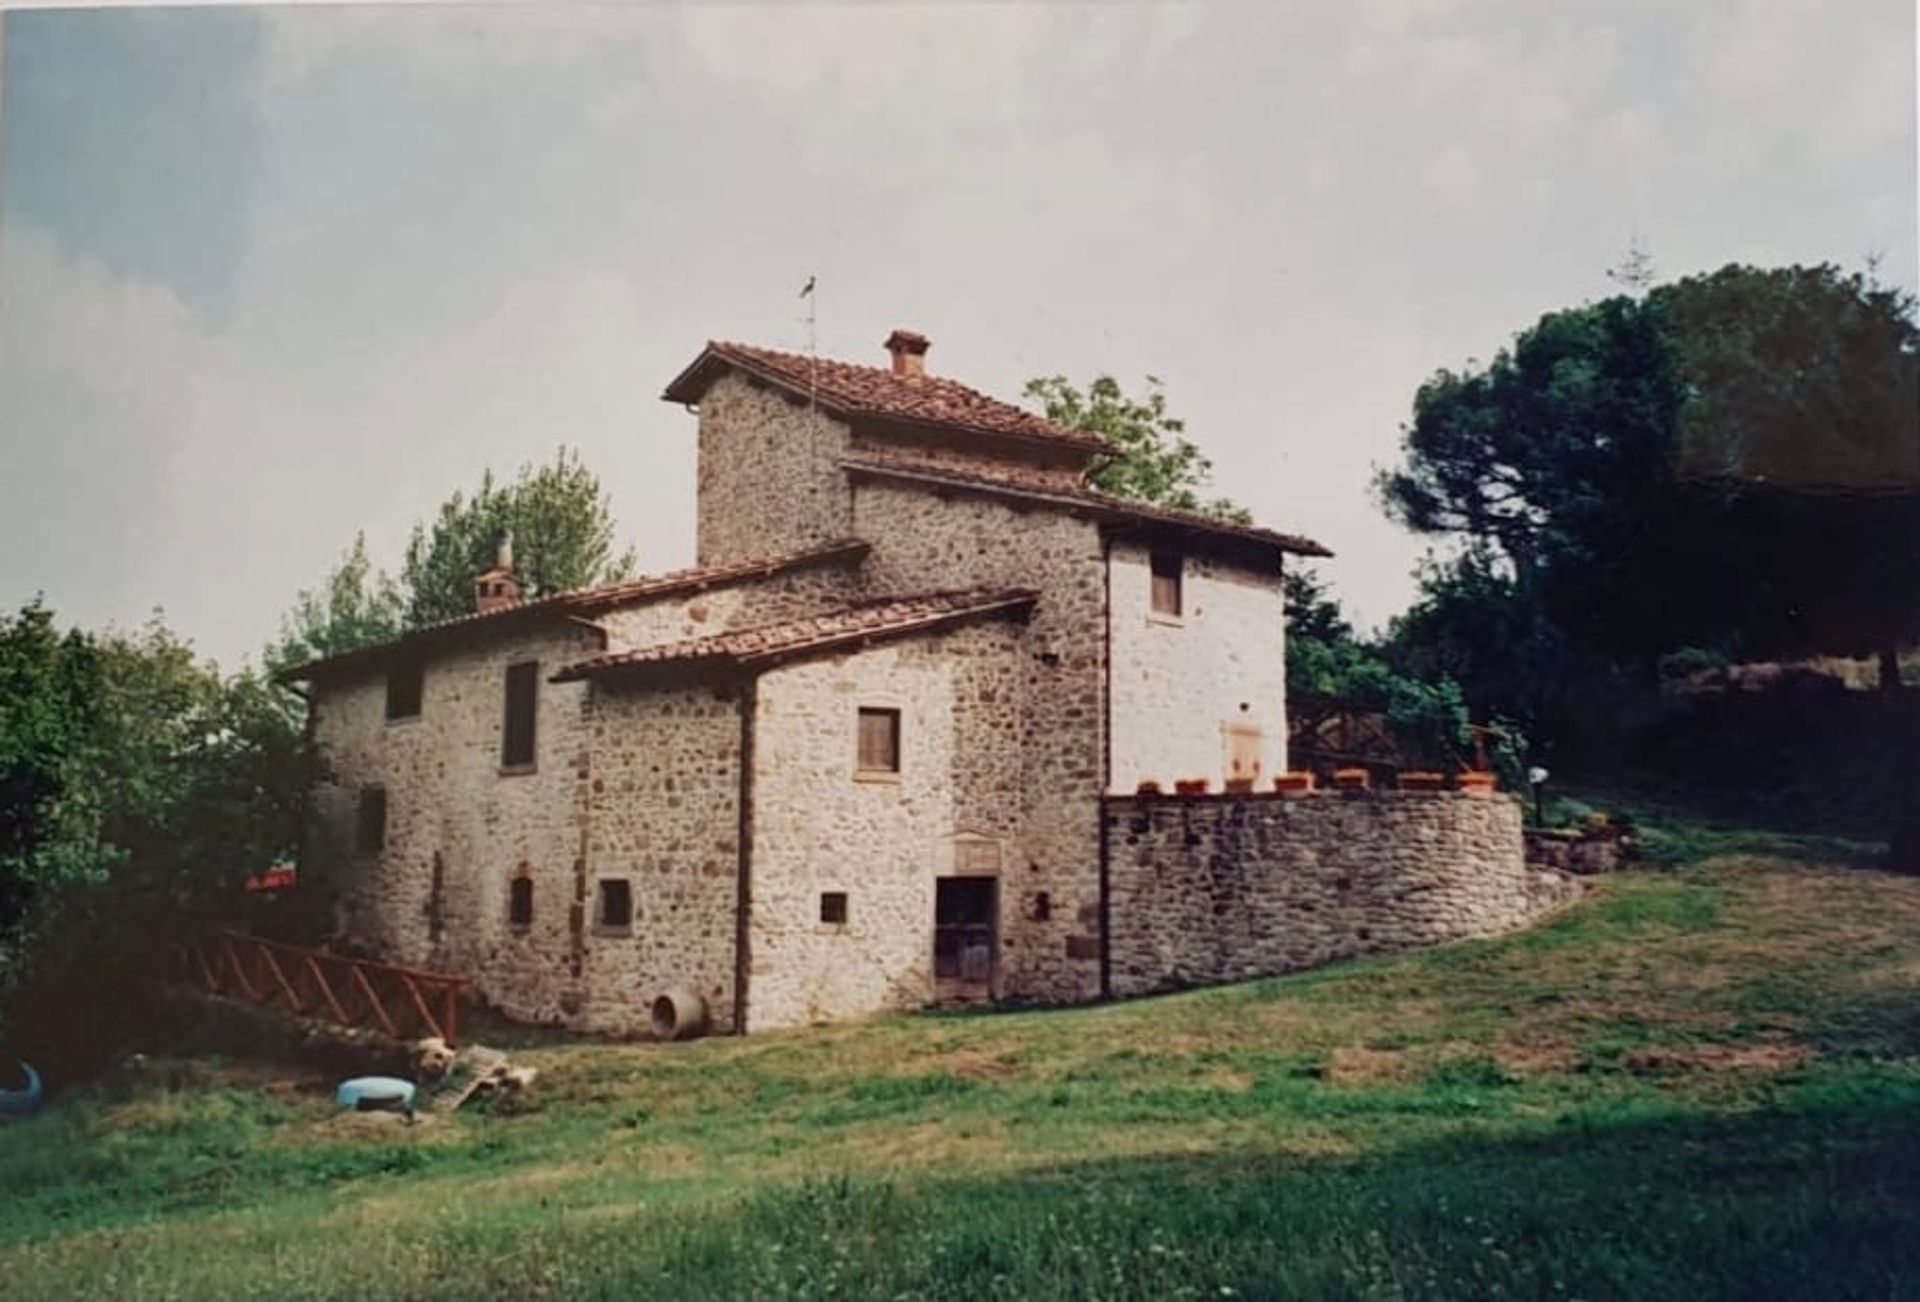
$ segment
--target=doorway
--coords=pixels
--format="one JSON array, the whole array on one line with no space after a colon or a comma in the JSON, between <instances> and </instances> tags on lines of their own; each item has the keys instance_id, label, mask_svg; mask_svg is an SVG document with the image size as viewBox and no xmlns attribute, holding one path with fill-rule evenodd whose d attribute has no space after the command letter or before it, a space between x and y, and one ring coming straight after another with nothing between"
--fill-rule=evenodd
<instances>
[{"instance_id":1,"label":"doorway","mask_svg":"<svg viewBox=\"0 0 1920 1302\"><path fill-rule=\"evenodd\" d=\"M934 934L934 977L936 998L941 1001L969 1002L990 1000L997 952L997 878L990 876L937 877Z\"/></svg>"}]
</instances>

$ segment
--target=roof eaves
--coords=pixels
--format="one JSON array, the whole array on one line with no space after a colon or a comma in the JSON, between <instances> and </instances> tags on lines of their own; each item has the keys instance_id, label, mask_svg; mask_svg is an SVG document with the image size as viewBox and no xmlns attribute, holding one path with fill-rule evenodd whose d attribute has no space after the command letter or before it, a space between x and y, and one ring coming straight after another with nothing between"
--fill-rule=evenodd
<instances>
[{"instance_id":1,"label":"roof eaves","mask_svg":"<svg viewBox=\"0 0 1920 1302\"><path fill-rule=\"evenodd\" d=\"M656 653L667 648L644 648L591 658L561 667L548 681L562 683L609 676L638 677L649 673L669 674L691 670L740 669L755 672L792 659L914 635L1012 609L1030 609L1038 599L1037 591L1013 588L958 608L932 611L888 625L838 630L763 648L737 650L725 645L728 639L746 634L721 634L689 644L686 652L664 655Z\"/></svg>"},{"instance_id":2,"label":"roof eaves","mask_svg":"<svg viewBox=\"0 0 1920 1302\"><path fill-rule=\"evenodd\" d=\"M945 473L938 469L857 458L842 458L838 464L846 471L927 484L936 487L1010 497L1049 504L1105 522L1174 529L1265 546L1302 556L1331 557L1333 552L1312 539L1166 508L1148 507L1092 490L1067 491L1036 485L1028 485L976 475Z\"/></svg>"}]
</instances>

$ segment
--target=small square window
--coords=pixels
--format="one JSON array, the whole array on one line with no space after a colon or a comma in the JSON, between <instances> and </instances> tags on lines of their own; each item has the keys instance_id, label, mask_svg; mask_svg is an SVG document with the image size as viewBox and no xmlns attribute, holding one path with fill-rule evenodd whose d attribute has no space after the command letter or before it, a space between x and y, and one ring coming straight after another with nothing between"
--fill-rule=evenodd
<instances>
[{"instance_id":1,"label":"small square window","mask_svg":"<svg viewBox=\"0 0 1920 1302\"><path fill-rule=\"evenodd\" d=\"M1150 557L1151 579L1151 609L1154 614L1177 618L1182 614L1182 557L1177 553L1153 552Z\"/></svg>"},{"instance_id":2,"label":"small square window","mask_svg":"<svg viewBox=\"0 0 1920 1302\"><path fill-rule=\"evenodd\" d=\"M418 718L422 711L424 680L424 667L418 662L395 664L389 671L386 686L386 718L391 721Z\"/></svg>"},{"instance_id":3,"label":"small square window","mask_svg":"<svg viewBox=\"0 0 1920 1302\"><path fill-rule=\"evenodd\" d=\"M602 879L598 885L598 902L597 925L609 929L624 929L631 927L633 915L631 883L625 879Z\"/></svg>"},{"instance_id":4,"label":"small square window","mask_svg":"<svg viewBox=\"0 0 1920 1302\"><path fill-rule=\"evenodd\" d=\"M531 926L533 919L533 882L529 876L520 876L511 880L509 898L509 923L516 928L526 928Z\"/></svg>"},{"instance_id":5,"label":"small square window","mask_svg":"<svg viewBox=\"0 0 1920 1302\"><path fill-rule=\"evenodd\" d=\"M378 853L384 849L387 817L387 793L382 786L366 786L359 790L357 813L357 847L360 853L368 854Z\"/></svg>"},{"instance_id":6,"label":"small square window","mask_svg":"<svg viewBox=\"0 0 1920 1302\"><path fill-rule=\"evenodd\" d=\"M846 892L823 892L820 897L820 920L822 924L841 926L846 924L848 917L848 896Z\"/></svg>"},{"instance_id":7,"label":"small square window","mask_svg":"<svg viewBox=\"0 0 1920 1302\"><path fill-rule=\"evenodd\" d=\"M898 709L862 707L858 713L857 770L863 773L897 773L900 769L900 736L901 714Z\"/></svg>"}]
</instances>

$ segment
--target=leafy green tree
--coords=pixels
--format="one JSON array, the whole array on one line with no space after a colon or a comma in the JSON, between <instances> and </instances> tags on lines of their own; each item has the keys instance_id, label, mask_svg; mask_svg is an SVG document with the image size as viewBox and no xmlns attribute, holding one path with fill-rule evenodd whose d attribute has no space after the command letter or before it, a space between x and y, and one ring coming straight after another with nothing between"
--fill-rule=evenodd
<instances>
[{"instance_id":1,"label":"leafy green tree","mask_svg":"<svg viewBox=\"0 0 1920 1302\"><path fill-rule=\"evenodd\" d=\"M1913 489L1920 481L1920 362L1910 298L1831 268L1729 269L1547 315L1482 368L1438 374L1417 392L1402 465L1381 475L1377 485L1389 513L1419 532L1460 535L1502 559L1515 598L1535 602L1574 647L1651 668L1660 653L1687 644L1754 656L1800 650L1886 648L1920 635L1920 558Z\"/></svg>"},{"instance_id":2,"label":"leafy green tree","mask_svg":"<svg viewBox=\"0 0 1920 1302\"><path fill-rule=\"evenodd\" d=\"M225 679L156 621L134 635L57 634L50 613L36 603L0 624L0 852L0 1019L40 1060L79 1070L149 1014L145 998L172 959L171 947L188 929L239 917L247 907L243 880L299 846L304 796L319 770L311 746L262 678L249 673Z\"/></svg>"},{"instance_id":3,"label":"leafy green tree","mask_svg":"<svg viewBox=\"0 0 1920 1302\"><path fill-rule=\"evenodd\" d=\"M268 646L262 660L269 674L308 661L338 654L397 636L404 628L406 602L397 583L383 571L375 571L367 552L364 534L357 534L351 547L319 588L299 591L293 608L283 619L280 637Z\"/></svg>"},{"instance_id":4,"label":"leafy green tree","mask_svg":"<svg viewBox=\"0 0 1920 1302\"><path fill-rule=\"evenodd\" d=\"M1203 499L1212 468L1210 460L1185 435L1185 422L1168 413L1162 381L1148 375L1145 398L1130 398L1112 376L1099 375L1083 391L1060 375L1030 379L1023 394L1040 402L1046 418L1060 425L1100 434L1116 445L1120 454L1094 471L1093 485L1109 493L1150 504L1198 512L1242 523L1251 522L1251 514L1224 498Z\"/></svg>"},{"instance_id":5,"label":"leafy green tree","mask_svg":"<svg viewBox=\"0 0 1920 1302\"><path fill-rule=\"evenodd\" d=\"M513 482L502 485L487 471L471 497L456 491L440 508L430 525L416 526L406 550L401 579L407 594L406 624L413 628L470 613L475 609L474 577L492 567L502 541L511 536L515 572L528 599L629 577L636 563L633 551L616 552L611 504L597 477L587 469L573 450L562 447L551 464L523 467Z\"/></svg>"}]
</instances>

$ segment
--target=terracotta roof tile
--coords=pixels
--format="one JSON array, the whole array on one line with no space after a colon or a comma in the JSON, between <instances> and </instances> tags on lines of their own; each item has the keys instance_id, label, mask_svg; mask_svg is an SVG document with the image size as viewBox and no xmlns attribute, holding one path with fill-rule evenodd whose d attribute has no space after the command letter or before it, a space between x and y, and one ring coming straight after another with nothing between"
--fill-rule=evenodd
<instances>
[{"instance_id":1,"label":"terracotta roof tile","mask_svg":"<svg viewBox=\"0 0 1920 1302\"><path fill-rule=\"evenodd\" d=\"M769 576L812 565L857 560L867 555L869 543L856 539L844 539L809 549L722 565L690 568L516 602L498 609L457 616L413 629L394 639L293 666L275 675L280 681L292 681L375 660L398 650L424 648L480 625L546 616L578 616L639 602Z\"/></svg>"},{"instance_id":2,"label":"terracotta roof tile","mask_svg":"<svg viewBox=\"0 0 1920 1302\"><path fill-rule=\"evenodd\" d=\"M838 608L815 616L700 638L609 653L567 665L550 680L564 682L622 671L701 664L744 666L920 631L974 617L1031 607L1038 595L1031 589L999 588L941 592L877 599Z\"/></svg>"},{"instance_id":3,"label":"terracotta roof tile","mask_svg":"<svg viewBox=\"0 0 1920 1302\"><path fill-rule=\"evenodd\" d=\"M1019 475L995 475L891 457L842 458L840 465L848 472L929 484L933 486L977 490L1080 510L1108 522L1154 525L1270 546L1282 551L1304 556L1329 557L1334 553L1313 539L1219 519L1195 512L1152 506L1083 486L1070 489Z\"/></svg>"},{"instance_id":4,"label":"terracotta roof tile","mask_svg":"<svg viewBox=\"0 0 1920 1302\"><path fill-rule=\"evenodd\" d=\"M867 366L724 341L710 341L699 357L669 385L662 396L670 401L696 402L722 364L731 365L800 395L814 395L823 409L842 416L864 415L973 432L1009 436L1095 452L1112 451L1112 445L1099 435L1059 425L1029 411L991 397L954 380L936 376L903 377L888 368Z\"/></svg>"}]
</instances>

